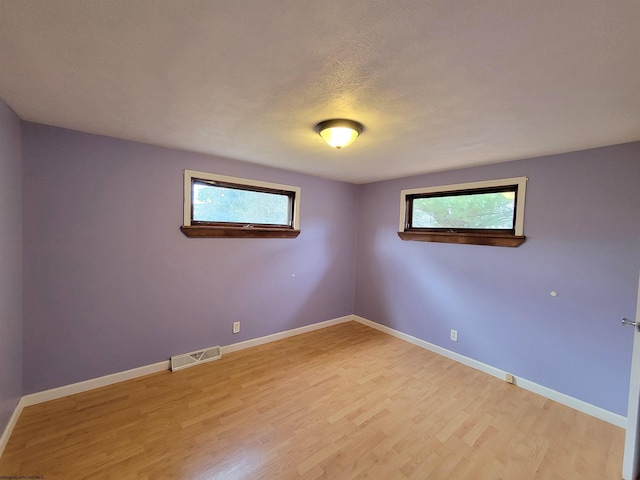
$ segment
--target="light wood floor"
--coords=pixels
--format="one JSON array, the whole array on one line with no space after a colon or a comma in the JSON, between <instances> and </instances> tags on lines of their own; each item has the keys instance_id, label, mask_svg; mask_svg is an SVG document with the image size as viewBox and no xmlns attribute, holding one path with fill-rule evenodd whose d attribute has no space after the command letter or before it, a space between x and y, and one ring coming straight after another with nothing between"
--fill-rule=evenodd
<instances>
[{"instance_id":1,"label":"light wood floor","mask_svg":"<svg viewBox=\"0 0 640 480\"><path fill-rule=\"evenodd\" d=\"M352 322L226 355L221 360L174 373L163 372L24 409L0 463L0 475L43 475L46 480L61 479L333 479L524 480L533 479L620 480L624 430L357 323Z\"/></svg>"}]
</instances>

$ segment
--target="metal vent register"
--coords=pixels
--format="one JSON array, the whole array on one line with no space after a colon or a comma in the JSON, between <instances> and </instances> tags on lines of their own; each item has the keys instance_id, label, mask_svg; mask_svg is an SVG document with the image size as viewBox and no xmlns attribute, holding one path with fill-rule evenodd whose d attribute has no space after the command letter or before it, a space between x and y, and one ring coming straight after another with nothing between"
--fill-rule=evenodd
<instances>
[{"instance_id":1,"label":"metal vent register","mask_svg":"<svg viewBox=\"0 0 640 480\"><path fill-rule=\"evenodd\" d=\"M171 370L172 372L196 365L212 361L221 358L220 346L215 346L204 349L174 356L171 357Z\"/></svg>"}]
</instances>

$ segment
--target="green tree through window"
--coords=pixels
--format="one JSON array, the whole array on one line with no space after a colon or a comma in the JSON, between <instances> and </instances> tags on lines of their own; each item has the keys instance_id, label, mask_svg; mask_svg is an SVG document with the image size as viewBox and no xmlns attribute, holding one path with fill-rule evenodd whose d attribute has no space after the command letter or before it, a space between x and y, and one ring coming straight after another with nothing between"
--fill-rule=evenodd
<instances>
[{"instance_id":1,"label":"green tree through window","mask_svg":"<svg viewBox=\"0 0 640 480\"><path fill-rule=\"evenodd\" d=\"M413 214L410 225L415 228L473 229L493 229L510 230L514 228L515 194L512 190L503 192L480 193L464 195L437 196L422 198L414 198L413 203Z\"/></svg>"},{"instance_id":2,"label":"green tree through window","mask_svg":"<svg viewBox=\"0 0 640 480\"><path fill-rule=\"evenodd\" d=\"M414 188L401 190L400 214L398 235L403 240L445 243L470 244L494 246L517 247L525 241L524 223L525 200L527 177L522 177L507 178L449 185Z\"/></svg>"},{"instance_id":3,"label":"green tree through window","mask_svg":"<svg viewBox=\"0 0 640 480\"><path fill-rule=\"evenodd\" d=\"M194 182L193 220L200 222L216 222L254 224L285 225L290 225L289 211L289 196L285 194L247 190L215 185L202 182Z\"/></svg>"},{"instance_id":4,"label":"green tree through window","mask_svg":"<svg viewBox=\"0 0 640 480\"><path fill-rule=\"evenodd\" d=\"M222 175L186 169L184 170L183 223L180 229L185 236L192 238L295 238L300 234L300 187L257 180Z\"/></svg>"}]
</instances>

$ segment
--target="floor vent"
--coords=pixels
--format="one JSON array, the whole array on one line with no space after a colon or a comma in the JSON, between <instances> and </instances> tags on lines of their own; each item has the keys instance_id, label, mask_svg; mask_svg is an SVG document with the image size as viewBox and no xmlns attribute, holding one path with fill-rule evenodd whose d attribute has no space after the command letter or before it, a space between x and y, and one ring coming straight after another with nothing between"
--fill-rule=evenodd
<instances>
[{"instance_id":1,"label":"floor vent","mask_svg":"<svg viewBox=\"0 0 640 480\"><path fill-rule=\"evenodd\" d=\"M178 355L171 357L171 370L172 372L196 365L216 360L221 358L221 353L219 345L205 349L196 351Z\"/></svg>"}]
</instances>

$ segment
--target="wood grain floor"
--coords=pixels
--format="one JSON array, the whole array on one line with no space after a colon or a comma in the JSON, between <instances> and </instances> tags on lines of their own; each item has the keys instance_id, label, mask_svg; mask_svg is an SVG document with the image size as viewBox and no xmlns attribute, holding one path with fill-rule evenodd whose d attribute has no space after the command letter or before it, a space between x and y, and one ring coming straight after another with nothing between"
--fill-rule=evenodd
<instances>
[{"instance_id":1,"label":"wood grain floor","mask_svg":"<svg viewBox=\"0 0 640 480\"><path fill-rule=\"evenodd\" d=\"M524 480L533 479L620 480L624 430L357 323L351 322L230 354L217 361L174 373L164 372L25 408L0 461L0 475L41 475L46 479L337 479L422 479Z\"/></svg>"}]
</instances>

